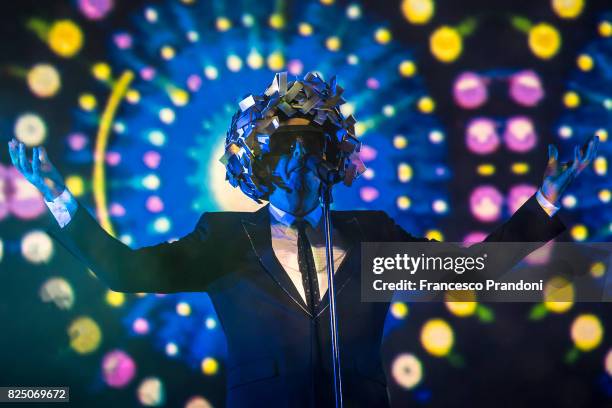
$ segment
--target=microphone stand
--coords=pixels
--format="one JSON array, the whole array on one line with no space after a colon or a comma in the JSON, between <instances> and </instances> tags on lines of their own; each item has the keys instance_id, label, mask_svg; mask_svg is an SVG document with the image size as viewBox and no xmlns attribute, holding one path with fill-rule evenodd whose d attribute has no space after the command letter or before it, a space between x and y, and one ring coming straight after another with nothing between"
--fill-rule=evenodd
<instances>
[{"instance_id":1,"label":"microphone stand","mask_svg":"<svg viewBox=\"0 0 612 408\"><path fill-rule=\"evenodd\" d=\"M327 166L325 162L319 163L319 175L322 182L320 188L320 198L323 208L324 231L326 246L326 259L328 282L328 291L330 318L330 326L332 346L333 373L334 377L335 408L343 408L342 389L342 382L340 360L340 354L338 338L338 331L334 282L333 277L335 268L334 264L330 205L332 201L332 189L334 182L338 180L341 176L338 171Z\"/></svg>"}]
</instances>

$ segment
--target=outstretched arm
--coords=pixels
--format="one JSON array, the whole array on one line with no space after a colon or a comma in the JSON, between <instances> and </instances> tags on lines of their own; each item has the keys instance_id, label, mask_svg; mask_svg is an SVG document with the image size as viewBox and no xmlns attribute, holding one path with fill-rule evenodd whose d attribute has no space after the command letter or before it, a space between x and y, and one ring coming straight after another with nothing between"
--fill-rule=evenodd
<instances>
[{"instance_id":1,"label":"outstretched arm","mask_svg":"<svg viewBox=\"0 0 612 408\"><path fill-rule=\"evenodd\" d=\"M220 248L213 248L205 213L201 218L193 231L178 241L136 249L132 249L103 230L85 208L78 203L66 188L63 178L48 158L44 147L34 147L32 161L28 159L25 145L13 139L9 143L9 151L13 165L40 191L58 224L49 227L48 232L70 252L84 263L106 284L113 290L123 292L158 292L163 293L183 291L203 291L221 269L215 260L220 252ZM192 272L194 265L206 265L206 270L197 274ZM206 263L201 262L205 257Z\"/></svg>"}]
</instances>

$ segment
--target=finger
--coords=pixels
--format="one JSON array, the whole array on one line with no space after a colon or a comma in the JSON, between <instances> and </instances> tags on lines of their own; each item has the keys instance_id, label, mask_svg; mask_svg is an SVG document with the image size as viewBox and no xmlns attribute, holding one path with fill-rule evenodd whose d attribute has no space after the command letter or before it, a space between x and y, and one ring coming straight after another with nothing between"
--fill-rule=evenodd
<instances>
[{"instance_id":1,"label":"finger","mask_svg":"<svg viewBox=\"0 0 612 408\"><path fill-rule=\"evenodd\" d=\"M553 173L557 171L558 167L558 152L557 148L553 144L549 144L548 147L548 157L547 172L549 173Z\"/></svg>"},{"instance_id":2,"label":"finger","mask_svg":"<svg viewBox=\"0 0 612 408\"><path fill-rule=\"evenodd\" d=\"M26 148L24 143L19 143L19 161L22 172L24 176L29 177L31 174L31 168L26 155Z\"/></svg>"},{"instance_id":3,"label":"finger","mask_svg":"<svg viewBox=\"0 0 612 408\"><path fill-rule=\"evenodd\" d=\"M45 165L51 165L51 163L48 157L48 155L45 147L41 145L39 151L41 163Z\"/></svg>"},{"instance_id":4,"label":"finger","mask_svg":"<svg viewBox=\"0 0 612 408\"><path fill-rule=\"evenodd\" d=\"M574 156L571 166L571 170L575 171L579 170L580 164L581 164L580 151L580 147L575 145L574 149L574 153L573 158Z\"/></svg>"},{"instance_id":5,"label":"finger","mask_svg":"<svg viewBox=\"0 0 612 408\"><path fill-rule=\"evenodd\" d=\"M14 138L9 142L9 153L13 166L20 170L19 162L18 158L17 143Z\"/></svg>"},{"instance_id":6,"label":"finger","mask_svg":"<svg viewBox=\"0 0 612 408\"><path fill-rule=\"evenodd\" d=\"M597 153L599 145L599 137L595 136L588 146L587 153L585 158L586 164L590 163L595 157Z\"/></svg>"},{"instance_id":7,"label":"finger","mask_svg":"<svg viewBox=\"0 0 612 408\"><path fill-rule=\"evenodd\" d=\"M40 165L39 150L38 146L33 148L32 159L32 171L34 176L39 177L40 175Z\"/></svg>"}]
</instances>

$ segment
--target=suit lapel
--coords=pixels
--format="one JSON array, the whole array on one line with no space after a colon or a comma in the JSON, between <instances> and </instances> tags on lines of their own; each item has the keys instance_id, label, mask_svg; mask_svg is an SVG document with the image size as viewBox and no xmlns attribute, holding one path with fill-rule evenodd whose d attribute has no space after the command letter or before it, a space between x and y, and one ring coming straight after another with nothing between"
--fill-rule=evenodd
<instances>
[{"instance_id":1,"label":"suit lapel","mask_svg":"<svg viewBox=\"0 0 612 408\"><path fill-rule=\"evenodd\" d=\"M364 239L364 235L357 220L354 216L348 216L344 213L333 211L331 212L332 222L332 227L337 230L348 245L346 253L334 275L334 285L336 297L339 295L350 279L351 275L350 258L359 254L359 245ZM316 313L317 317L329 307L329 295L327 290L322 296L322 298L317 307Z\"/></svg>"},{"instance_id":2,"label":"suit lapel","mask_svg":"<svg viewBox=\"0 0 612 408\"><path fill-rule=\"evenodd\" d=\"M306 304L295 287L293 283L275 255L272 247L269 207L268 204L257 211L253 213L251 217L242 219L243 227L251 243L252 248L264 269L292 301L297 306L304 312L310 316L311 315Z\"/></svg>"}]
</instances>

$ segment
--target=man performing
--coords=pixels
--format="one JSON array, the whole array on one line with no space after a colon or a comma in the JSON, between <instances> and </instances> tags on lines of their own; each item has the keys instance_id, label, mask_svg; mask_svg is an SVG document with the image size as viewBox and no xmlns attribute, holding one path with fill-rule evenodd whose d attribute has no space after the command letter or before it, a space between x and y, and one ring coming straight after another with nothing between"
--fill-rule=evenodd
<instances>
[{"instance_id":1,"label":"man performing","mask_svg":"<svg viewBox=\"0 0 612 408\"><path fill-rule=\"evenodd\" d=\"M41 191L58 223L50 233L113 290L121 292L209 292L227 339L227 407L329 407L334 405L325 247L319 198L323 164L342 169L345 174L344 182L349 185L363 169L358 157L359 142L354 136L354 117L345 118L340 111L342 89L333 78L327 83L317 74L309 73L301 80L288 81L286 73L279 73L262 95L251 95L242 101L227 133L225 162L229 182L255 201L266 200L270 203L255 212L211 212L203 213L193 231L177 241L136 249L132 249L108 235L72 196L42 147L34 147L31 163L23 144L13 140L8 144L13 165ZM360 272L361 242L424 241L405 231L382 211L334 211L331 216L335 271L334 281L341 356L344 404L348 407L386 407L389 403L380 349L388 303L361 302ZM486 241L513 242L547 242L565 229L556 214L556 203L571 181L592 161L599 141L593 137L582 151L576 147L573 162L560 164L554 147L549 147L549 159L542 186L510 219L487 237ZM512 255L514 262L528 254Z\"/></svg>"}]
</instances>

